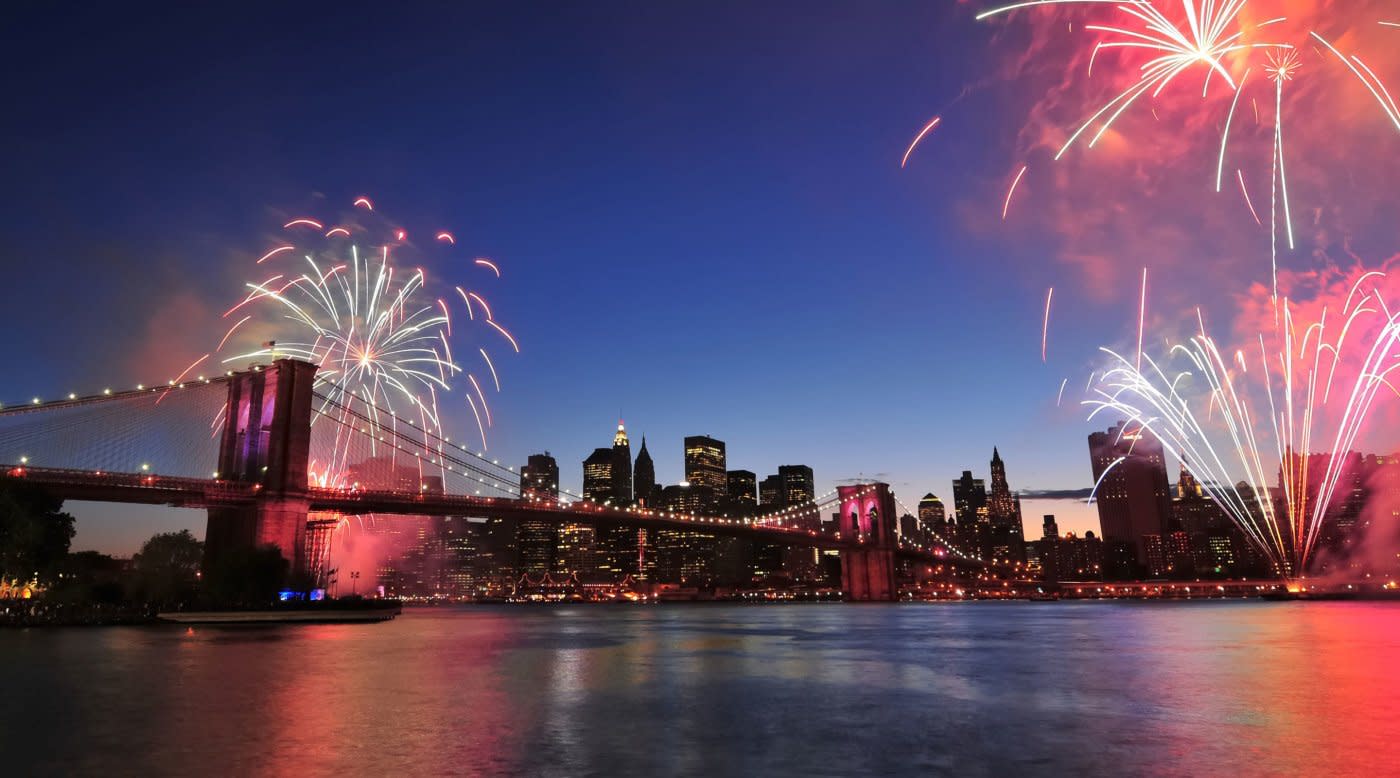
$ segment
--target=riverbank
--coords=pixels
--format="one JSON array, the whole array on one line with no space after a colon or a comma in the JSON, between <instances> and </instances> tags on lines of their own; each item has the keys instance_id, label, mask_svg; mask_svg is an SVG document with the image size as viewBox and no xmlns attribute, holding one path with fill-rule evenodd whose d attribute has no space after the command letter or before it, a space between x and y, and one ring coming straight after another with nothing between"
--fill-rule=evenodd
<instances>
[{"instance_id":1,"label":"riverbank","mask_svg":"<svg viewBox=\"0 0 1400 778\"><path fill-rule=\"evenodd\" d=\"M75 626L122 626L152 624L156 623L156 607L152 605L130 605L53 603L41 600L19 600L15 601L0 601L0 627Z\"/></svg>"}]
</instances>

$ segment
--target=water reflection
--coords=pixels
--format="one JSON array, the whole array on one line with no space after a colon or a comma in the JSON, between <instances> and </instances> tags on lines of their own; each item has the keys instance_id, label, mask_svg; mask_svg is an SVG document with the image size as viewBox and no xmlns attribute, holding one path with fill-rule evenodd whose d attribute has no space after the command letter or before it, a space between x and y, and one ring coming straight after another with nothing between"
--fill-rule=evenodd
<instances>
[{"instance_id":1,"label":"water reflection","mask_svg":"<svg viewBox=\"0 0 1400 778\"><path fill-rule=\"evenodd\" d=\"M1400 726L1391 712L1400 689L1400 608L1352 603L983 603L918 606L487 607L410 612L389 625L0 631L1 752L16 774L122 771L287 774L851 774L1236 774L1376 773L1396 753Z\"/></svg>"}]
</instances>

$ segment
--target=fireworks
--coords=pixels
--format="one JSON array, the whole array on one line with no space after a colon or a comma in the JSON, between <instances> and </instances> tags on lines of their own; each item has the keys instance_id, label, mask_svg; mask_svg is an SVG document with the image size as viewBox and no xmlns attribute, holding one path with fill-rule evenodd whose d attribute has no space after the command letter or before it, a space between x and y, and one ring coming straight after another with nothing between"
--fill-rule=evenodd
<instances>
[{"instance_id":1,"label":"fireworks","mask_svg":"<svg viewBox=\"0 0 1400 778\"><path fill-rule=\"evenodd\" d=\"M1043 319L1042 340L1042 362L1047 362L1048 342L1048 334L1052 300L1054 291L1054 287L1050 287L1047 292Z\"/></svg>"},{"instance_id":2,"label":"fireworks","mask_svg":"<svg viewBox=\"0 0 1400 778\"><path fill-rule=\"evenodd\" d=\"M935 116L929 121L915 137L906 150L901 160L900 167L904 168L913 152L929 132L930 132L941 123L941 117Z\"/></svg>"},{"instance_id":3,"label":"fireworks","mask_svg":"<svg viewBox=\"0 0 1400 778\"><path fill-rule=\"evenodd\" d=\"M1275 106L1274 139L1272 159L1273 169L1271 180L1271 253L1273 296L1277 300L1277 246L1279 222L1279 197L1282 196L1283 215L1290 250L1295 248L1284 161L1282 128L1283 84L1293 79L1299 64L1296 52L1290 51L1283 54L1271 51L1266 71L1275 84L1276 101Z\"/></svg>"},{"instance_id":4,"label":"fireworks","mask_svg":"<svg viewBox=\"0 0 1400 778\"><path fill-rule=\"evenodd\" d=\"M1002 212L1002 221L1006 220L1014 194L1021 181L1028 169L1028 166L1022 166L1013 180L1009 188L1004 201Z\"/></svg>"},{"instance_id":5,"label":"fireworks","mask_svg":"<svg viewBox=\"0 0 1400 778\"><path fill-rule=\"evenodd\" d=\"M1285 297L1280 307L1282 321L1272 334L1259 334L1257 360L1220 348L1201 326L1201 334L1170 348L1168 359L1183 363L1183 369L1174 372L1145 355L1146 369L1109 349L1103 349L1111 361L1086 405L1092 408L1090 418L1105 412L1121 414L1132 426L1149 429L1185 467L1284 578L1304 574L1343 474L1345 453L1351 451L1382 387L1390 388L1389 373L1400 366L1400 314L1394 314L1374 285L1379 273L1363 275L1352 287L1339 316L1340 329L1329 328L1329 313L1325 307L1315 322L1295 322L1293 307ZM1312 446L1316 436L1331 446L1323 473L1309 472ZM1268 484L1276 471L1281 492L1276 500Z\"/></svg>"},{"instance_id":6,"label":"fireworks","mask_svg":"<svg viewBox=\"0 0 1400 778\"><path fill-rule=\"evenodd\" d=\"M1230 54L1248 49L1274 47L1289 48L1288 44L1240 42L1245 33L1239 27L1238 18L1247 0L1183 0L1184 25L1172 21L1163 11L1147 0L1040 0L1019 3L983 12L976 17L980 20L1022 8L1078 4L1112 5L1116 15L1114 24L1088 24L1084 29L1106 35L1096 45L1090 60L1090 69L1098 53L1106 49L1143 51L1152 55L1141 67L1137 81L1103 105L1072 133L1055 155L1057 161L1086 133L1097 124L1099 128L1087 143L1091 149L1125 112L1145 94L1158 95L1183 73L1198 67L1206 69L1203 95L1208 89L1211 77L1218 74L1232 90L1237 86L1221 59Z\"/></svg>"},{"instance_id":7,"label":"fireworks","mask_svg":"<svg viewBox=\"0 0 1400 778\"><path fill-rule=\"evenodd\" d=\"M397 260L411 249L403 229L389 230L390 239L376 239L368 229L355 225L329 227L314 218L296 218L283 225L291 240L270 250L256 261L268 275L247 285L248 293L224 315L233 322L218 345L224 363L291 357L316 364L322 415L346 413L357 403L374 424L392 428L407 419L424 431L440 432L442 421L439 397L452 391L455 378L465 378L470 387L466 400L477 420L484 449L491 419L484 389L471 368L456 360L451 347L464 328L454 337L453 314L447 300L430 293L428 275L422 268L408 268ZM482 295L457 287L467 304L468 319L490 325L484 336L505 340L518 352L516 339L498 323ZM335 456L313 468L317 482L339 484L350 450L338 440ZM485 346L476 349L497 392L500 388L500 378ZM450 233L438 232L435 241L448 250L457 243ZM499 277L499 266L479 258L472 267L485 267ZM374 211L369 199L357 198L355 207ZM246 343L255 334L261 346ZM481 312L479 316L471 309L473 301Z\"/></svg>"},{"instance_id":8,"label":"fireworks","mask_svg":"<svg viewBox=\"0 0 1400 778\"><path fill-rule=\"evenodd\" d=\"M1130 62L1129 85L1089 112L1088 118L1070 132L1053 156L1058 160L1080 141L1092 148L1143 96L1158 97L1183 75L1196 70L1203 74L1201 97L1207 97L1212 80L1217 79L1233 92L1215 158L1215 191L1223 190L1228 147L1240 102L1255 64L1250 62L1256 51L1265 52L1268 61L1258 64L1271 80L1275 107L1271 162L1271 262L1276 283L1280 232L1286 237L1288 249L1296 249L1284 151L1283 85L1299 73L1301 51L1293 43L1258 39L1262 31L1290 20L1282 15L1248 26L1243 19L1258 14L1250 0L1032 0L991 9L976 15L979 21L1024 10L1066 6L1104 6L1102 21L1079 26L1095 36L1087 53L1089 77L1093 77L1099 55L1109 50L1141 55L1141 61ZM1315 30L1306 33L1339 61L1368 90L1391 123L1400 131L1400 108L1381 79L1358 55L1345 55ZM1237 171L1241 192L1255 220L1263 224L1244 184L1243 171ZM1004 220L1024 168L1006 194L1002 208ZM1203 102L1200 111L1215 110L1215 104ZM1258 102L1251 99L1257 119ZM1380 21L1387 28L1395 23Z\"/></svg>"}]
</instances>

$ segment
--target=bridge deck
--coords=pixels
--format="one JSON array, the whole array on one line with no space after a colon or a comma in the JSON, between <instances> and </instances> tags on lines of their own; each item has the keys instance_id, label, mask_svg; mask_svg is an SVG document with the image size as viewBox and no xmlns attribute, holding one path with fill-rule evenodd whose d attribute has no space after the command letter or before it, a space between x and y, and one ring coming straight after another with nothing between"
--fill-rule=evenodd
<instances>
[{"instance_id":1,"label":"bridge deck","mask_svg":"<svg viewBox=\"0 0 1400 778\"><path fill-rule=\"evenodd\" d=\"M365 514L542 520L557 523L583 522L600 526L629 526L690 531L716 535L743 537L769 542L837 550L862 547L863 543L812 530L747 522L743 518L694 516L662 512L605 508L584 502L558 503L547 501L451 494L329 489L312 487L304 492L310 511L357 515ZM0 482L21 482L39 486L63 499L160 505L199 509L254 505L263 494L261 485L213 479L184 478L154 474L111 473L47 468L16 467L0 472ZM899 555L920 560L962 564L968 561L904 546L898 550Z\"/></svg>"}]
</instances>

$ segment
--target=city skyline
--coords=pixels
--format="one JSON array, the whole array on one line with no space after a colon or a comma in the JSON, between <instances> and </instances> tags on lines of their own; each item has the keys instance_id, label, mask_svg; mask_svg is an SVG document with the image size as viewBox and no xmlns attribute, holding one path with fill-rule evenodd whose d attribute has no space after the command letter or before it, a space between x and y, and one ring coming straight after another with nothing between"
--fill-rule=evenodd
<instances>
[{"instance_id":1,"label":"city skyline","mask_svg":"<svg viewBox=\"0 0 1400 778\"><path fill-rule=\"evenodd\" d=\"M464 249L499 262L504 278L491 303L510 320L524 350L502 370L489 455L513 463L541 449L588 453L597 422L623 411L637 432L668 442L701 431L733 442L735 461L779 461L800 450L827 491L840 479L885 479L912 502L998 447L1014 459L1026 517L1054 513L1065 530L1093 528L1097 512L1080 500L1033 500L1029 494L1083 494L1093 475L1077 453L1087 432L1081 386L1106 363L1100 344L1130 352L1138 333L1140 271L1150 269L1144 327L1153 335L1189 335L1198 303L1207 321L1231 324L1244 291L1198 281L1209 266L1249 289L1268 278L1268 231L1256 235L1242 199L1197 202L1201 181L1214 175L1216 137L1184 137L1161 154L1184 154L1176 166L1124 140L1136 134L1160 140L1148 111L1135 112L1092 153L1067 155L1048 182L1041 136L1077 114L1060 103L1025 136L1024 113L1061 69L1022 62L989 85L974 63L1024 42L1048 62L1078 62L1083 53L1036 33L1030 18L980 24L963 4L862 9L817 2L797 16L743 4L713 5L701 20L688 8L565 9L543 21L516 8L473 7L371 20L310 7L210 22L208 9L184 8L148 25L107 9L73 19L44 7L22 9L27 36L3 55L31 75L16 89L15 110L35 122L5 128L24 187L5 194L6 255L30 269L24 283L0 289L0 301L16 320L47 323L10 345L7 401L170 379L219 340L223 313L242 291L243 273L287 219L314 212L335 215L366 194L415 238L451 226ZM1281 282L1303 285L1315 264L1384 260L1396 203L1351 208L1333 179L1308 166L1295 168L1299 212L1323 200L1329 217L1279 258ZM154 529L200 525L178 514L77 504L80 545L128 553ZM1341 82L1327 105L1358 146L1390 142L1362 85ZM348 82L335 64L345 41L377 39L384 57ZM1392 158L1326 161L1364 186L1386 179ZM1333 130L1298 113L1290 141L1313 154ZM223 61L202 55L289 36L303 45ZM452 395L444 426L458 439L476 432L464 399ZM1374 46L1380 27L1356 35L1378 73L1392 68L1395 51ZM46 49L86 30L97 43L69 58L44 57ZM93 111L113 118L104 133L59 143ZM1139 208L1142 195L1124 173L1140 170L1168 207ZM74 306L61 302L75 280L114 292ZM944 118L900 167L900 155L933 114ZM1032 165L1002 221L1008 186L1023 158ZM1140 255L1124 256L1113 240L1152 234ZM669 456L658 461L658 480L673 484L683 474ZM425 49L442 52L431 67L408 66ZM1295 99L1318 100L1313 82L1302 79ZM1066 84L1090 100L1109 86ZM844 120L830 122L829 105L848 106ZM1381 434L1366 450L1393 449ZM1381 6L1358 3L1356 20ZM179 47L160 31L179 27ZM1056 288L1046 330L1047 289ZM115 87L145 84L138 96Z\"/></svg>"},{"instance_id":2,"label":"city skyline","mask_svg":"<svg viewBox=\"0 0 1400 778\"><path fill-rule=\"evenodd\" d=\"M0 658L13 775L229 773L335 775L882 776L1373 775L1395 760L1400 589L1400 0L588 0L250 3L16 3L6 7L0 206L4 376L0 383Z\"/></svg>"}]
</instances>

